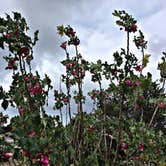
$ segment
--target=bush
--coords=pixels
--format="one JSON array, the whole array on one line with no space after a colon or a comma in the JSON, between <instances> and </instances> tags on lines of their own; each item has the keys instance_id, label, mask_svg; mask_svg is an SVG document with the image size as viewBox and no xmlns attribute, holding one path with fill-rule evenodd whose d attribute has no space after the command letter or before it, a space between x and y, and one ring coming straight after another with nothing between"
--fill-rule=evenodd
<instances>
[{"instance_id":1,"label":"bush","mask_svg":"<svg viewBox=\"0 0 166 166\"><path fill-rule=\"evenodd\" d=\"M74 30L71 26L57 26L59 36L65 36L66 40L60 46L64 51L67 57L61 62L65 67L65 73L61 77L61 82L66 85L66 90L54 90L55 102L54 109L60 111L59 116L53 117L47 114L44 106L48 104L48 94L52 87L50 78L46 75L42 79L37 71L34 72L31 67L31 62L33 59L33 48L38 39L38 31L35 32L33 39L26 34L29 29L25 20L20 14L15 12L13 18L8 15L4 18L0 18L0 48L8 50L9 54L3 58L7 61L6 71L13 72L12 81L9 92L5 92L1 86L0 91L0 98L2 101L2 107L6 110L9 104L18 110L19 115L12 118L9 125L5 127L6 118L2 113L0 116L1 123L0 152L0 162L11 158L22 161L22 164L28 163L31 165L92 165L148 165L148 164L164 166L166 158L165 159L166 139L165 133L166 98L164 89L166 76L166 53L164 52L158 67L160 74L160 82L152 80L152 74L148 72L147 74L143 73L144 68L148 65L150 55L146 54L147 42L142 31L138 29L136 20L130 15L124 11L119 11L115 10L113 15L119 19L115 23L120 26L120 30L124 30L127 35L127 47L113 53L114 63L103 62L99 60L96 62L87 62L79 52L80 41ZM83 107L88 97L84 92L83 86L83 82L89 72L91 76L91 82L98 83L98 88L91 91L88 94L93 102L93 111L87 114ZM142 58L138 58L130 51L131 33L138 33L134 37L133 41L142 54ZM65 110L69 122L64 126L62 114ZM73 47L75 51L75 55L71 56L67 47ZM13 141L9 143L4 140L8 133ZM109 83L108 87L102 87L102 81L106 79ZM77 108L77 113L73 115L74 104L70 104L74 101ZM72 89L76 89L73 94ZM62 109L66 106L66 110Z\"/></svg>"}]
</instances>

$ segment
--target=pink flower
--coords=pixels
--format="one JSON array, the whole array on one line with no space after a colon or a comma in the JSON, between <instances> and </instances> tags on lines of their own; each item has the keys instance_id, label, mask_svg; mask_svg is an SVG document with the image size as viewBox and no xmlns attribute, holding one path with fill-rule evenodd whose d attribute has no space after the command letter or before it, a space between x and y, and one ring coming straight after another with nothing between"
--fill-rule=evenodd
<instances>
[{"instance_id":1,"label":"pink flower","mask_svg":"<svg viewBox=\"0 0 166 166\"><path fill-rule=\"evenodd\" d=\"M165 103L161 102L159 103L158 104L158 108L160 109L164 108L164 104Z\"/></svg>"},{"instance_id":2,"label":"pink flower","mask_svg":"<svg viewBox=\"0 0 166 166\"><path fill-rule=\"evenodd\" d=\"M43 165L46 166L50 165L49 164L49 159L47 155L45 155L41 152L37 154L35 158L36 162L38 162Z\"/></svg>"},{"instance_id":3,"label":"pink flower","mask_svg":"<svg viewBox=\"0 0 166 166\"><path fill-rule=\"evenodd\" d=\"M135 70L139 72L141 72L142 68L141 69L141 65L137 65L139 66L134 67Z\"/></svg>"},{"instance_id":4,"label":"pink flower","mask_svg":"<svg viewBox=\"0 0 166 166\"><path fill-rule=\"evenodd\" d=\"M66 66L66 70L69 70L71 67L70 63L69 63L64 66Z\"/></svg>"},{"instance_id":5,"label":"pink flower","mask_svg":"<svg viewBox=\"0 0 166 166\"><path fill-rule=\"evenodd\" d=\"M29 91L33 96L35 94L35 90L33 86L29 86Z\"/></svg>"},{"instance_id":6,"label":"pink flower","mask_svg":"<svg viewBox=\"0 0 166 166\"><path fill-rule=\"evenodd\" d=\"M28 150L23 150L22 152L24 156L29 157L30 157L30 154Z\"/></svg>"},{"instance_id":7,"label":"pink flower","mask_svg":"<svg viewBox=\"0 0 166 166\"><path fill-rule=\"evenodd\" d=\"M100 95L100 91L98 90L96 90L96 94L99 95Z\"/></svg>"},{"instance_id":8,"label":"pink flower","mask_svg":"<svg viewBox=\"0 0 166 166\"><path fill-rule=\"evenodd\" d=\"M95 95L92 95L90 96L93 101L95 99Z\"/></svg>"},{"instance_id":9,"label":"pink flower","mask_svg":"<svg viewBox=\"0 0 166 166\"><path fill-rule=\"evenodd\" d=\"M147 43L142 39L137 39L136 38L135 43L137 47L141 47L145 45Z\"/></svg>"},{"instance_id":10,"label":"pink flower","mask_svg":"<svg viewBox=\"0 0 166 166\"><path fill-rule=\"evenodd\" d=\"M137 25L133 23L131 26L131 31L135 33L137 30Z\"/></svg>"},{"instance_id":11,"label":"pink flower","mask_svg":"<svg viewBox=\"0 0 166 166\"><path fill-rule=\"evenodd\" d=\"M123 150L127 150L128 148L128 144L124 141L122 141L121 144L121 149Z\"/></svg>"},{"instance_id":12,"label":"pink flower","mask_svg":"<svg viewBox=\"0 0 166 166\"><path fill-rule=\"evenodd\" d=\"M9 152L6 152L5 155L6 158L9 158L13 156L13 153Z\"/></svg>"},{"instance_id":13,"label":"pink flower","mask_svg":"<svg viewBox=\"0 0 166 166\"><path fill-rule=\"evenodd\" d=\"M140 160L140 156L136 156L135 155L134 160L139 161Z\"/></svg>"},{"instance_id":14,"label":"pink flower","mask_svg":"<svg viewBox=\"0 0 166 166\"><path fill-rule=\"evenodd\" d=\"M137 25L134 23L132 23L129 27L125 27L125 31L130 32L134 32L134 34L137 30Z\"/></svg>"},{"instance_id":15,"label":"pink flower","mask_svg":"<svg viewBox=\"0 0 166 166\"><path fill-rule=\"evenodd\" d=\"M73 68L77 63L76 61L73 62L72 62L71 66L72 65Z\"/></svg>"},{"instance_id":16,"label":"pink flower","mask_svg":"<svg viewBox=\"0 0 166 166\"><path fill-rule=\"evenodd\" d=\"M44 155L41 160L41 162L44 166L48 166L49 162L49 158L45 155Z\"/></svg>"},{"instance_id":17,"label":"pink flower","mask_svg":"<svg viewBox=\"0 0 166 166\"><path fill-rule=\"evenodd\" d=\"M14 34L16 37L17 39L19 36L19 31L17 29L14 33Z\"/></svg>"},{"instance_id":18,"label":"pink flower","mask_svg":"<svg viewBox=\"0 0 166 166\"><path fill-rule=\"evenodd\" d=\"M10 33L6 33L6 36L5 34L6 39L10 39L11 36Z\"/></svg>"},{"instance_id":19,"label":"pink flower","mask_svg":"<svg viewBox=\"0 0 166 166\"><path fill-rule=\"evenodd\" d=\"M66 105L69 101L69 97L68 99L67 97L63 99L63 101Z\"/></svg>"},{"instance_id":20,"label":"pink flower","mask_svg":"<svg viewBox=\"0 0 166 166\"><path fill-rule=\"evenodd\" d=\"M138 103L135 105L136 109L140 109L140 105Z\"/></svg>"},{"instance_id":21,"label":"pink flower","mask_svg":"<svg viewBox=\"0 0 166 166\"><path fill-rule=\"evenodd\" d=\"M18 58L16 57L14 58L9 59L8 64L9 65L5 68L8 69L17 69L17 66L15 62L18 61Z\"/></svg>"},{"instance_id":22,"label":"pink flower","mask_svg":"<svg viewBox=\"0 0 166 166\"><path fill-rule=\"evenodd\" d=\"M41 94L42 92L42 88L39 83L36 83L34 87L36 95L37 94Z\"/></svg>"},{"instance_id":23,"label":"pink flower","mask_svg":"<svg viewBox=\"0 0 166 166\"><path fill-rule=\"evenodd\" d=\"M132 86L132 81L129 79L128 78L125 82L127 86Z\"/></svg>"},{"instance_id":24,"label":"pink flower","mask_svg":"<svg viewBox=\"0 0 166 166\"><path fill-rule=\"evenodd\" d=\"M68 26L66 33L67 36L70 37L74 37L76 32L74 32L73 28L69 27Z\"/></svg>"},{"instance_id":25,"label":"pink flower","mask_svg":"<svg viewBox=\"0 0 166 166\"><path fill-rule=\"evenodd\" d=\"M141 84L139 80L136 80L135 83L137 86L141 86L139 85Z\"/></svg>"},{"instance_id":26,"label":"pink flower","mask_svg":"<svg viewBox=\"0 0 166 166\"><path fill-rule=\"evenodd\" d=\"M78 76L77 72L75 70L74 72L73 70L72 75L77 78Z\"/></svg>"},{"instance_id":27,"label":"pink flower","mask_svg":"<svg viewBox=\"0 0 166 166\"><path fill-rule=\"evenodd\" d=\"M34 76L32 78L33 82L35 80L37 80L37 78L38 77Z\"/></svg>"},{"instance_id":28,"label":"pink flower","mask_svg":"<svg viewBox=\"0 0 166 166\"><path fill-rule=\"evenodd\" d=\"M140 99L144 100L146 98L143 96L144 95L140 96Z\"/></svg>"},{"instance_id":29,"label":"pink flower","mask_svg":"<svg viewBox=\"0 0 166 166\"><path fill-rule=\"evenodd\" d=\"M37 83L33 86L29 86L29 90L32 95L39 94L43 93L42 92L42 88L39 83Z\"/></svg>"},{"instance_id":30,"label":"pink flower","mask_svg":"<svg viewBox=\"0 0 166 166\"><path fill-rule=\"evenodd\" d=\"M139 144L138 147L139 151L142 152L144 151L144 147L143 144Z\"/></svg>"},{"instance_id":31,"label":"pink flower","mask_svg":"<svg viewBox=\"0 0 166 166\"><path fill-rule=\"evenodd\" d=\"M27 82L31 81L30 80L29 76L27 76L23 79Z\"/></svg>"},{"instance_id":32,"label":"pink flower","mask_svg":"<svg viewBox=\"0 0 166 166\"><path fill-rule=\"evenodd\" d=\"M64 42L59 46L63 49L66 50L67 42L66 41Z\"/></svg>"},{"instance_id":33,"label":"pink flower","mask_svg":"<svg viewBox=\"0 0 166 166\"><path fill-rule=\"evenodd\" d=\"M29 49L27 47L24 47L20 48L20 49L18 53L21 54L28 55L29 53Z\"/></svg>"},{"instance_id":34,"label":"pink flower","mask_svg":"<svg viewBox=\"0 0 166 166\"><path fill-rule=\"evenodd\" d=\"M27 135L29 136L27 137L31 137L31 138L36 136L36 132L34 131L33 131Z\"/></svg>"},{"instance_id":35,"label":"pink flower","mask_svg":"<svg viewBox=\"0 0 166 166\"><path fill-rule=\"evenodd\" d=\"M23 106L22 108L21 106L18 110L21 116L23 114L24 110Z\"/></svg>"}]
</instances>

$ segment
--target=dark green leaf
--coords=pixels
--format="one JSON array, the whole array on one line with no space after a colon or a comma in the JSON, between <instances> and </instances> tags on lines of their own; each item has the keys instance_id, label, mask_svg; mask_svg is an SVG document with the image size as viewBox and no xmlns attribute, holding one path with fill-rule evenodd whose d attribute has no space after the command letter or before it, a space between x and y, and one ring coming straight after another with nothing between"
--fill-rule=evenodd
<instances>
[{"instance_id":1,"label":"dark green leaf","mask_svg":"<svg viewBox=\"0 0 166 166\"><path fill-rule=\"evenodd\" d=\"M4 99L1 105L2 106L5 111L8 107L9 102L8 101Z\"/></svg>"}]
</instances>

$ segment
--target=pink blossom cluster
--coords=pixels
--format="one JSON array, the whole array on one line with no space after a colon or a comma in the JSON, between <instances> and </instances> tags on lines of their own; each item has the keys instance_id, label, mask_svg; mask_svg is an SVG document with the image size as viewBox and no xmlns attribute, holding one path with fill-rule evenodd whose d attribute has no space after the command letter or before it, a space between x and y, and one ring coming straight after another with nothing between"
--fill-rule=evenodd
<instances>
[{"instance_id":1,"label":"pink blossom cluster","mask_svg":"<svg viewBox=\"0 0 166 166\"><path fill-rule=\"evenodd\" d=\"M29 151L25 149L25 150L22 151L22 154L27 157L30 158L31 156L33 159L34 163L37 163L43 166L48 166L49 164L49 157L43 153L42 152L38 153L35 157L33 157L31 155Z\"/></svg>"},{"instance_id":2,"label":"pink blossom cluster","mask_svg":"<svg viewBox=\"0 0 166 166\"><path fill-rule=\"evenodd\" d=\"M34 86L30 85L32 86L29 86L29 92L33 95L37 94L41 94L42 93L42 89L41 85L37 82Z\"/></svg>"},{"instance_id":3,"label":"pink blossom cluster","mask_svg":"<svg viewBox=\"0 0 166 166\"><path fill-rule=\"evenodd\" d=\"M140 86L141 84L142 83L138 80L137 80L134 82L130 79L129 78L125 80L125 84L129 87L133 86L135 82L136 87L137 86Z\"/></svg>"},{"instance_id":4,"label":"pink blossom cluster","mask_svg":"<svg viewBox=\"0 0 166 166\"><path fill-rule=\"evenodd\" d=\"M43 166L48 166L49 164L49 160L48 156L42 153L38 153L34 159L35 162L41 164Z\"/></svg>"},{"instance_id":5,"label":"pink blossom cluster","mask_svg":"<svg viewBox=\"0 0 166 166\"><path fill-rule=\"evenodd\" d=\"M14 58L12 58L8 60L8 66L4 69L11 69L16 70L17 68L16 61L18 61L18 58L16 57Z\"/></svg>"}]
</instances>

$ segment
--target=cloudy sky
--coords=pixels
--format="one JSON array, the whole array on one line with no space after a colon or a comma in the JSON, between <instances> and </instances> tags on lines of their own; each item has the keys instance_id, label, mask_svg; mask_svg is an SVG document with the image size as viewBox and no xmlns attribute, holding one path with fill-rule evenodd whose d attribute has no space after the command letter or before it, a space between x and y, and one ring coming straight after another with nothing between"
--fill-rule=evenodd
<instances>
[{"instance_id":1,"label":"cloudy sky","mask_svg":"<svg viewBox=\"0 0 166 166\"><path fill-rule=\"evenodd\" d=\"M26 19L31 30L31 34L38 29L39 31L39 41L35 48L34 55L35 59L33 63L34 69L40 70L40 74L48 73L53 82L55 88L58 88L59 84L59 76L63 69L59 62L65 57L64 52L58 47L63 40L57 35L56 28L57 26L62 24L66 25L70 25L75 28L81 41L81 45L78 49L85 58L91 61L95 61L98 59L110 61L113 52L125 46L126 35L115 25L115 19L112 15L112 13L115 9L120 10L124 10L133 15L136 20L137 18L139 27L144 33L148 41L148 48L147 53L151 53L151 64L146 68L156 75L153 76L158 77L158 72L156 74L157 62L160 58L161 52L165 51L166 35L165 31L166 29L166 25L164 22L166 15L166 4L164 0L98 0L35 0L6 0L1 2L0 9L0 16L4 18L4 13L12 14L12 11L20 12ZM0 50L0 71L0 84L6 89L8 89L11 81L10 76L4 69L5 61L1 58L6 54ZM14 115L15 111L10 109L10 115ZM92 86L86 83L86 87L90 87ZM132 45L133 51L135 51L134 45ZM136 52L138 58L140 53ZM0 111L2 111L1 107Z\"/></svg>"}]
</instances>

